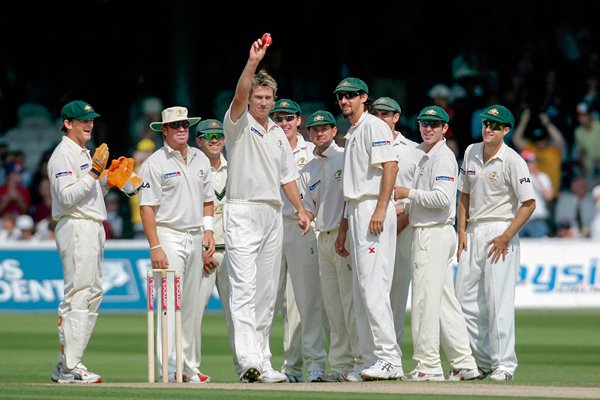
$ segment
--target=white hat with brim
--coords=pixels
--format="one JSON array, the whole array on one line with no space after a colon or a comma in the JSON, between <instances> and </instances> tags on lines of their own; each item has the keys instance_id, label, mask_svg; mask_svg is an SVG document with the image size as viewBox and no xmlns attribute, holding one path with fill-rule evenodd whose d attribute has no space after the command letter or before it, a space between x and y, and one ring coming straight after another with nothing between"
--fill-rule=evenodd
<instances>
[{"instance_id":1,"label":"white hat with brim","mask_svg":"<svg viewBox=\"0 0 600 400\"><path fill-rule=\"evenodd\" d=\"M162 126L169 123L174 122L188 120L191 126L192 126L198 123L201 119L200 117L188 117L188 112L187 108L183 107L176 106L162 110L162 122L154 122L150 124L150 128L155 131L160 132L162 131Z\"/></svg>"}]
</instances>

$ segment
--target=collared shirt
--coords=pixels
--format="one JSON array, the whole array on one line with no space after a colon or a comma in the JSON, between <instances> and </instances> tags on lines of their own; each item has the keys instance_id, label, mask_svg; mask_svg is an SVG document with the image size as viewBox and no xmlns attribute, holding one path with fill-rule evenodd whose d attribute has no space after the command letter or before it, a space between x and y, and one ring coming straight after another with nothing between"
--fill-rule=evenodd
<instances>
[{"instance_id":1,"label":"collared shirt","mask_svg":"<svg viewBox=\"0 0 600 400\"><path fill-rule=\"evenodd\" d=\"M415 180L413 187L409 192L409 197L411 201L409 209L409 216L410 226L421 227L449 224L453 226L456 213L456 194L458 167L455 155L446 144L445 138L434 145L428 152L423 154L417 168ZM424 144L420 143L416 148L424 152Z\"/></svg>"},{"instance_id":2,"label":"collared shirt","mask_svg":"<svg viewBox=\"0 0 600 400\"><path fill-rule=\"evenodd\" d=\"M418 164L423 154L422 150L417 149L417 143L403 136L401 132L396 132L397 134L394 140L393 147L398 159L398 166L399 170L396 177L395 185L412 188ZM411 200L407 199L401 199L396 201L396 204L406 204Z\"/></svg>"},{"instance_id":3,"label":"collared shirt","mask_svg":"<svg viewBox=\"0 0 600 400\"><path fill-rule=\"evenodd\" d=\"M531 183L530 174L526 163L518 153L503 143L497 154L484 164L483 159L483 143L476 143L468 146L465 153L459 175L458 190L469 195L469 217L468 222L474 222L490 220L498 220L509 221L513 219L518 209L523 202L534 198L534 191Z\"/></svg>"},{"instance_id":4,"label":"collared shirt","mask_svg":"<svg viewBox=\"0 0 600 400\"><path fill-rule=\"evenodd\" d=\"M328 231L339 227L344 208L343 183L344 149L333 143L327 148L322 156L315 154L315 156L301 171L301 178L304 194L303 201L305 208L315 215L315 230L323 232Z\"/></svg>"},{"instance_id":5,"label":"collared shirt","mask_svg":"<svg viewBox=\"0 0 600 400\"><path fill-rule=\"evenodd\" d=\"M192 231L199 230L202 226L203 208L205 202L214 201L215 197L212 181L212 174L210 162L206 156L201 150L188 146L187 153L187 165L184 161L180 152L171 148L166 143L145 160L140 169L140 176L144 182L139 192L140 206L158 206L155 214L157 226L163 226L180 231Z\"/></svg>"},{"instance_id":6,"label":"collared shirt","mask_svg":"<svg viewBox=\"0 0 600 400\"><path fill-rule=\"evenodd\" d=\"M63 136L62 140L54 150L48 164L48 173L51 185L52 207L52 218L57 221L64 217L83 219L90 219L101 222L107 219L107 214L104 199L107 190L103 190L98 180L88 174L92 167L92 162L89 150L85 147L81 147L67 136Z\"/></svg>"},{"instance_id":7,"label":"collared shirt","mask_svg":"<svg viewBox=\"0 0 600 400\"><path fill-rule=\"evenodd\" d=\"M298 134L297 136L298 140L296 148L292 150L297 167L299 172L310 160L314 158L313 152L315 148L314 144L305 140L302 135ZM282 213L284 217L296 218L296 210L282 190L281 195L283 202L283 206ZM302 187L298 178L296 181L300 195L303 197L304 195Z\"/></svg>"},{"instance_id":8,"label":"collared shirt","mask_svg":"<svg viewBox=\"0 0 600 400\"><path fill-rule=\"evenodd\" d=\"M352 125L345 137L345 157L343 181L343 192L346 200L360 200L364 198L378 198L381 187L381 180L383 173L382 163L397 160L393 147L393 137L389 126L379 118L365 112L356 124Z\"/></svg>"},{"instance_id":9,"label":"collared shirt","mask_svg":"<svg viewBox=\"0 0 600 400\"><path fill-rule=\"evenodd\" d=\"M246 109L238 121L232 122L230 115L231 109L228 109L224 118L225 143L228 157L228 165L229 171L227 183L227 191L228 201L245 202L270 202L277 206L283 206L280 191L281 185L296 180L299 175L289 142L282 129L269 119L267 132Z\"/></svg>"}]
</instances>

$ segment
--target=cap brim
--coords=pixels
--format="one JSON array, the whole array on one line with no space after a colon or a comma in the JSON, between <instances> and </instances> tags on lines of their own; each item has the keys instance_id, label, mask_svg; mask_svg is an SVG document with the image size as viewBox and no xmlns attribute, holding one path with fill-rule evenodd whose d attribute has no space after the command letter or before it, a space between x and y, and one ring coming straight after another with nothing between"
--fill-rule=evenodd
<instances>
[{"instance_id":1,"label":"cap brim","mask_svg":"<svg viewBox=\"0 0 600 400\"><path fill-rule=\"evenodd\" d=\"M447 123L447 121L445 119L438 116L434 116L428 115L427 116L419 117L418 116L417 121L437 121L445 123Z\"/></svg>"},{"instance_id":2,"label":"cap brim","mask_svg":"<svg viewBox=\"0 0 600 400\"><path fill-rule=\"evenodd\" d=\"M373 104L373 109L378 110L392 111L396 113L398 113L400 112L393 107L386 104L375 104L374 106Z\"/></svg>"},{"instance_id":3,"label":"cap brim","mask_svg":"<svg viewBox=\"0 0 600 400\"><path fill-rule=\"evenodd\" d=\"M325 121L318 121L320 122L316 122L306 126L308 127L306 128L310 128L316 126L329 125L333 127L337 127L336 126L334 123Z\"/></svg>"},{"instance_id":4,"label":"cap brim","mask_svg":"<svg viewBox=\"0 0 600 400\"><path fill-rule=\"evenodd\" d=\"M341 91L345 92L362 91L364 92L365 91L361 88L356 87L352 86L344 86L342 87L337 87L334 91L334 93L341 92Z\"/></svg>"},{"instance_id":5,"label":"cap brim","mask_svg":"<svg viewBox=\"0 0 600 400\"><path fill-rule=\"evenodd\" d=\"M483 119L492 121L497 122L504 125L510 125L510 124L496 116L489 114L480 114L480 115L482 118Z\"/></svg>"},{"instance_id":6,"label":"cap brim","mask_svg":"<svg viewBox=\"0 0 600 400\"><path fill-rule=\"evenodd\" d=\"M199 136L205 134L224 134L224 133L223 129L215 128L209 128L211 129L206 129L201 132L198 132L197 130L197 136Z\"/></svg>"},{"instance_id":7,"label":"cap brim","mask_svg":"<svg viewBox=\"0 0 600 400\"><path fill-rule=\"evenodd\" d=\"M72 118L74 119L81 120L86 120L95 118L100 117L100 114L98 114L94 112L92 112L76 117Z\"/></svg>"},{"instance_id":8,"label":"cap brim","mask_svg":"<svg viewBox=\"0 0 600 400\"><path fill-rule=\"evenodd\" d=\"M282 112L294 114L299 114L299 112L297 110L285 108L279 108L277 109L272 109L270 113L271 115L278 112Z\"/></svg>"}]
</instances>

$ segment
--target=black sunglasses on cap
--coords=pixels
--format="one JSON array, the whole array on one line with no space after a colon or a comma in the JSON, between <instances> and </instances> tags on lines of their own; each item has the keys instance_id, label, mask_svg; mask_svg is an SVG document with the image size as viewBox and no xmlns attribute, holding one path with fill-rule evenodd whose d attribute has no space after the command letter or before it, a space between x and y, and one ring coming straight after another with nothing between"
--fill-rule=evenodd
<instances>
[{"instance_id":1,"label":"black sunglasses on cap","mask_svg":"<svg viewBox=\"0 0 600 400\"><path fill-rule=\"evenodd\" d=\"M167 124L170 128L175 129L179 129L180 126L184 128L189 128L190 124L188 120L183 120L185 121L179 121L171 122Z\"/></svg>"},{"instance_id":2,"label":"black sunglasses on cap","mask_svg":"<svg viewBox=\"0 0 600 400\"><path fill-rule=\"evenodd\" d=\"M347 100L353 99L361 95L363 93L360 91L354 91L350 92L337 92L336 95L337 100L340 101L344 98L349 99Z\"/></svg>"},{"instance_id":3,"label":"black sunglasses on cap","mask_svg":"<svg viewBox=\"0 0 600 400\"><path fill-rule=\"evenodd\" d=\"M275 115L273 116L273 120L276 122L289 121L287 122L294 120L297 116L294 114L290 114L286 115Z\"/></svg>"}]
</instances>

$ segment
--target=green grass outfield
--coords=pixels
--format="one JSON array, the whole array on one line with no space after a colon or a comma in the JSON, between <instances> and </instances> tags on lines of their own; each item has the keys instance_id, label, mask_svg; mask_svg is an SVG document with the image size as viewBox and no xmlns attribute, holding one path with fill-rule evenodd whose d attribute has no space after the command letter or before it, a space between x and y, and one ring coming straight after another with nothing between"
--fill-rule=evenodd
<instances>
[{"instance_id":1,"label":"green grass outfield","mask_svg":"<svg viewBox=\"0 0 600 400\"><path fill-rule=\"evenodd\" d=\"M134 398L155 399L281 399L380 399L384 398L421 399L460 399L466 396L404 394L400 396L374 393L282 392L271 384L269 390L260 390L260 384L250 385L252 390L203 389L199 391L175 387L119 387L107 385L90 385L94 388L69 385L47 385L59 351L56 330L57 315L50 313L0 313L0 399L130 399ZM517 315L517 353L520 362L513 385L564 386L600 388L600 309L587 310L518 310ZM146 333L146 313L101 313L84 361L90 369L101 374L105 383L145 383L147 376ZM203 355L202 370L211 376L214 383L236 383L238 379L233 370L230 350L222 313L210 313L205 316L203 328ZM273 329L272 341L273 365L277 368L282 364L282 322L280 317ZM408 319L403 350L404 370L408 372L413 368L410 326ZM462 382L454 385L507 385L486 380L475 382ZM468 396L468 399L486 399L510 397ZM389 385L411 385L412 383L390 382ZM358 387L363 384L346 383Z\"/></svg>"}]
</instances>

